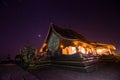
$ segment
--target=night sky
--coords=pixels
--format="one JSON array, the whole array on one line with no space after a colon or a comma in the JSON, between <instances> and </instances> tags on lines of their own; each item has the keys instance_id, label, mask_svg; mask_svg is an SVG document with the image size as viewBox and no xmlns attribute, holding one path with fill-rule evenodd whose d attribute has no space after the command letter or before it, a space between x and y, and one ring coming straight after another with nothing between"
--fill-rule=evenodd
<instances>
[{"instance_id":1,"label":"night sky","mask_svg":"<svg viewBox=\"0 0 120 80\"><path fill-rule=\"evenodd\" d=\"M119 30L120 24L120 5L119 7L120 2L115 0L111 1L111 0L104 1L106 0L58 0L0 0L0 46L0 54L1 54L0 58L4 58L9 54L13 57L17 54L18 54L20 48L24 48L22 47L28 42L30 43L38 49L40 48L46 36L49 26L51 22L59 26L67 28L70 28L82 34L90 41L101 42L101 43L112 44L116 46L118 52L119 51L120 53L120 28Z\"/></svg>"}]
</instances>

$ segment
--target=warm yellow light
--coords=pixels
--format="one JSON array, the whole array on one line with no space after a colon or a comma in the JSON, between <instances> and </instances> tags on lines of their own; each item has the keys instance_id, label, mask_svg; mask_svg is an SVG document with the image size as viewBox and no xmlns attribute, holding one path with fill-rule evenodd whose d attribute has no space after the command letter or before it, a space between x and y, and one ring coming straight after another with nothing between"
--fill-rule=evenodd
<instances>
[{"instance_id":1,"label":"warm yellow light","mask_svg":"<svg viewBox=\"0 0 120 80\"><path fill-rule=\"evenodd\" d=\"M78 46L78 52L85 53L85 49L81 46Z\"/></svg>"},{"instance_id":2,"label":"warm yellow light","mask_svg":"<svg viewBox=\"0 0 120 80\"><path fill-rule=\"evenodd\" d=\"M71 54L77 53L76 52L76 47L72 47L72 51Z\"/></svg>"},{"instance_id":3,"label":"warm yellow light","mask_svg":"<svg viewBox=\"0 0 120 80\"><path fill-rule=\"evenodd\" d=\"M44 43L40 49L40 53L44 52L43 51L43 48L48 44Z\"/></svg>"},{"instance_id":4,"label":"warm yellow light","mask_svg":"<svg viewBox=\"0 0 120 80\"><path fill-rule=\"evenodd\" d=\"M85 49L83 47L81 50L82 53L85 53Z\"/></svg>"},{"instance_id":5,"label":"warm yellow light","mask_svg":"<svg viewBox=\"0 0 120 80\"><path fill-rule=\"evenodd\" d=\"M76 47L79 43L79 41L75 41L73 42Z\"/></svg>"},{"instance_id":6,"label":"warm yellow light","mask_svg":"<svg viewBox=\"0 0 120 80\"><path fill-rule=\"evenodd\" d=\"M91 44L83 42L76 40L77 41L73 41L73 46L64 47L64 46L65 45L60 45L60 47L63 51L63 54L71 55L76 53L79 52L84 53L82 54L87 54L91 53L91 54L95 55L99 54L97 55L106 54L113 54L115 49L116 49L114 45L109 45L97 43L89 43ZM64 51L63 49L64 48Z\"/></svg>"},{"instance_id":7,"label":"warm yellow light","mask_svg":"<svg viewBox=\"0 0 120 80\"><path fill-rule=\"evenodd\" d=\"M62 49L62 54L68 55L67 54L66 49Z\"/></svg>"},{"instance_id":8,"label":"warm yellow light","mask_svg":"<svg viewBox=\"0 0 120 80\"><path fill-rule=\"evenodd\" d=\"M112 45L111 45L106 46L110 49L116 50L116 47Z\"/></svg>"},{"instance_id":9,"label":"warm yellow light","mask_svg":"<svg viewBox=\"0 0 120 80\"><path fill-rule=\"evenodd\" d=\"M60 44L60 48L63 48L65 46L61 45Z\"/></svg>"},{"instance_id":10,"label":"warm yellow light","mask_svg":"<svg viewBox=\"0 0 120 80\"><path fill-rule=\"evenodd\" d=\"M75 54L76 52L76 47L68 46L70 47L67 47L63 49L62 50L62 54L69 55Z\"/></svg>"},{"instance_id":11,"label":"warm yellow light","mask_svg":"<svg viewBox=\"0 0 120 80\"><path fill-rule=\"evenodd\" d=\"M48 44L44 43L43 46L44 47Z\"/></svg>"},{"instance_id":12,"label":"warm yellow light","mask_svg":"<svg viewBox=\"0 0 120 80\"><path fill-rule=\"evenodd\" d=\"M96 53L100 55L103 54L107 54L108 53L108 49L106 49L102 48L104 49L99 49L95 50L98 52Z\"/></svg>"},{"instance_id":13,"label":"warm yellow light","mask_svg":"<svg viewBox=\"0 0 120 80\"><path fill-rule=\"evenodd\" d=\"M40 53L44 52L43 51L42 47L40 50Z\"/></svg>"},{"instance_id":14,"label":"warm yellow light","mask_svg":"<svg viewBox=\"0 0 120 80\"><path fill-rule=\"evenodd\" d=\"M98 49L97 52L100 53L104 50L101 49Z\"/></svg>"},{"instance_id":15,"label":"warm yellow light","mask_svg":"<svg viewBox=\"0 0 120 80\"><path fill-rule=\"evenodd\" d=\"M82 42L81 41L81 46L84 47L88 47L89 45L89 44Z\"/></svg>"}]
</instances>

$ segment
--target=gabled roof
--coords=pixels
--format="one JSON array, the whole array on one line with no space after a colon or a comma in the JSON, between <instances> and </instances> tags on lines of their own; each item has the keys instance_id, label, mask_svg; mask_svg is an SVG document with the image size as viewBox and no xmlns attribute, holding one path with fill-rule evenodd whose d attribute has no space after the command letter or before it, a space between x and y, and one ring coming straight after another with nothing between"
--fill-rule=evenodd
<instances>
[{"instance_id":1,"label":"gabled roof","mask_svg":"<svg viewBox=\"0 0 120 80\"><path fill-rule=\"evenodd\" d=\"M52 30L62 37L67 39L71 39L75 40L76 38L76 40L85 41L86 42L87 41L85 37L82 35L70 29L58 27L57 25L53 24L51 24L51 26Z\"/></svg>"}]
</instances>

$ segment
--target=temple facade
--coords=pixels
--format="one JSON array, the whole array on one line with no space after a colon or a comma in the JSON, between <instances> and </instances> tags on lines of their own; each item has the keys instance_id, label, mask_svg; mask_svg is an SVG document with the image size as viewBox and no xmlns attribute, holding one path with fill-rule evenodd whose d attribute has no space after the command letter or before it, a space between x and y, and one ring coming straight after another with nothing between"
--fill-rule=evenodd
<instances>
[{"instance_id":1,"label":"temple facade","mask_svg":"<svg viewBox=\"0 0 120 80\"><path fill-rule=\"evenodd\" d=\"M80 54L81 58L82 57L86 55L90 55L97 56L104 54L108 55L111 54L115 54L115 50L116 50L115 46L110 44L105 44L93 42L88 41L84 36L70 29L63 28L56 26L58 25L52 24L51 24L49 28L49 30L46 38L41 48L40 49L40 53L47 56L50 55L50 56L59 55L75 55L76 53Z\"/></svg>"}]
</instances>

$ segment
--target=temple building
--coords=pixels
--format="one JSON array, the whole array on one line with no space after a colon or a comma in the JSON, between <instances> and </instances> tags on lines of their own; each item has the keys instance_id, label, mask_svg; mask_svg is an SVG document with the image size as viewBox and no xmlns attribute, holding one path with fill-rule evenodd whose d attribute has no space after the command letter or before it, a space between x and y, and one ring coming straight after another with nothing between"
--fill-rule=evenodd
<instances>
[{"instance_id":1,"label":"temple building","mask_svg":"<svg viewBox=\"0 0 120 80\"><path fill-rule=\"evenodd\" d=\"M96 70L97 68L96 64L98 61L99 56L103 54L107 55L112 54L114 55L115 53L115 49L116 49L114 45L108 44L97 43L88 41L84 36L70 29L63 28L56 26L58 25L52 24L51 24L49 28L49 30L45 40L41 48L40 49L40 54L44 57L49 61L50 61L50 65L60 67L64 67L72 69L76 69L81 71L90 72ZM45 63L48 64L48 62Z\"/></svg>"},{"instance_id":2,"label":"temple building","mask_svg":"<svg viewBox=\"0 0 120 80\"><path fill-rule=\"evenodd\" d=\"M98 56L104 54L108 55L111 54L115 54L115 50L116 50L115 46L110 44L105 44L93 42L88 41L84 36L70 29L63 28L56 26L58 25L52 24L51 24L49 28L49 30L46 38L41 48L40 49L40 53L44 55L51 55L49 56L58 55L73 55L77 53L78 53L83 57L85 55L89 55Z\"/></svg>"}]
</instances>

